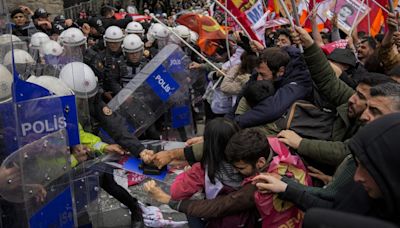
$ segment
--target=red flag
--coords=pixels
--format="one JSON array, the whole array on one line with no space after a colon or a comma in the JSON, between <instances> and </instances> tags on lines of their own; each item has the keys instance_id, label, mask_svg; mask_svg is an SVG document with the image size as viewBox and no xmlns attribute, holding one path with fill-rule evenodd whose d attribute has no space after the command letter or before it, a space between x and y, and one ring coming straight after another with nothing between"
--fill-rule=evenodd
<instances>
[{"instance_id":1,"label":"red flag","mask_svg":"<svg viewBox=\"0 0 400 228\"><path fill-rule=\"evenodd\" d=\"M318 30L321 31L324 27L328 27L330 26L326 25L327 19L325 15L325 12L330 9L331 5L333 1L329 0L316 0L315 3L319 6L315 6L316 7L318 7L317 14L317 18ZM301 10L302 11L299 10L297 11L302 12L300 19L300 23L305 25L303 26L307 31L311 32L312 30L311 21L309 15L310 13L314 8L314 1L310 0L308 6L308 11L304 9L304 5Z\"/></svg>"},{"instance_id":2,"label":"red flag","mask_svg":"<svg viewBox=\"0 0 400 228\"><path fill-rule=\"evenodd\" d=\"M186 26L193 31L199 34L198 45L203 52L210 56L214 54L218 47L218 40L222 39L226 39L226 32L223 27L219 25L217 21L215 21L212 17L191 13L180 16L176 21L176 22L182 25Z\"/></svg>"},{"instance_id":3,"label":"red flag","mask_svg":"<svg viewBox=\"0 0 400 228\"><path fill-rule=\"evenodd\" d=\"M120 13L116 13L115 12L114 17L118 20L124 19L127 14L126 12L122 12Z\"/></svg>"},{"instance_id":4,"label":"red flag","mask_svg":"<svg viewBox=\"0 0 400 228\"><path fill-rule=\"evenodd\" d=\"M367 33L370 31L369 35L374 36L380 32L381 27L385 22L387 15L387 13L379 6L374 1L370 0L366 0L366 1L371 9L371 10L367 16L360 22L357 28L358 31L363 31ZM388 4L387 0L374 0L378 3L383 7L387 8ZM368 18L369 16L370 24L370 29L369 29ZM396 1L394 5L396 5L397 1Z\"/></svg>"},{"instance_id":5,"label":"red flag","mask_svg":"<svg viewBox=\"0 0 400 228\"><path fill-rule=\"evenodd\" d=\"M255 3L249 0L226 0L226 5L228 10L234 15L243 26L246 31L248 32L252 39L261 42L260 40L252 29L251 26L252 24L248 18L245 12L252 7ZM219 1L223 4L225 4L225 0L223 0ZM263 13L259 16L261 17Z\"/></svg>"}]
</instances>

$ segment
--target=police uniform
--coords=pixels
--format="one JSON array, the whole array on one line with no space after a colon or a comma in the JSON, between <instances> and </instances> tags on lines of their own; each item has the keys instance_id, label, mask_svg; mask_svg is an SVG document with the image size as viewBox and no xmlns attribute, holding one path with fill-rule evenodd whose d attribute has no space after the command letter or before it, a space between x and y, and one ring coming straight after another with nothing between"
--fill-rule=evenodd
<instances>
[{"instance_id":1,"label":"police uniform","mask_svg":"<svg viewBox=\"0 0 400 228\"><path fill-rule=\"evenodd\" d=\"M98 56L99 52L100 51L97 51L93 48L88 48L85 52L84 59L84 63L88 65L93 70L95 75L98 77L99 83L100 87L101 86L100 84L103 80L104 72L104 64L102 59Z\"/></svg>"},{"instance_id":2,"label":"police uniform","mask_svg":"<svg viewBox=\"0 0 400 228\"><path fill-rule=\"evenodd\" d=\"M89 50L88 48L84 57L84 62L91 67L95 74L98 78L99 87L103 89L106 92L112 92L115 96L122 88L120 84L121 73L121 69L120 65L124 63L124 59L122 53L117 53L119 54L111 53L108 49L98 52L97 53L94 49L90 48ZM127 67L122 67L123 71ZM122 72L122 74L126 74L126 72Z\"/></svg>"},{"instance_id":3,"label":"police uniform","mask_svg":"<svg viewBox=\"0 0 400 228\"><path fill-rule=\"evenodd\" d=\"M140 62L136 63L132 63L128 61L123 63L124 64L120 66L122 67L120 68L125 69L121 71L121 78L120 82L122 87L125 87L143 68L148 62L147 59L142 59Z\"/></svg>"},{"instance_id":4,"label":"police uniform","mask_svg":"<svg viewBox=\"0 0 400 228\"><path fill-rule=\"evenodd\" d=\"M104 73L104 81L103 88L105 91L109 91L113 93L113 95L116 95L122 88L121 83L120 85L121 75L125 75L127 74L126 69L126 64L122 52L116 53L112 53L108 50L107 49L103 52L104 56L104 64L105 68Z\"/></svg>"},{"instance_id":5,"label":"police uniform","mask_svg":"<svg viewBox=\"0 0 400 228\"><path fill-rule=\"evenodd\" d=\"M138 156L141 151L144 150L144 146L140 142L133 133L129 132L128 126L126 122L126 119L116 112L112 111L103 100L101 94L97 93L93 98L90 98L89 106L90 116L93 117L90 121L91 121L92 131L90 131L94 133L98 133L99 131L98 127L100 127L109 134L110 137L117 143L128 150L133 156Z\"/></svg>"}]
</instances>

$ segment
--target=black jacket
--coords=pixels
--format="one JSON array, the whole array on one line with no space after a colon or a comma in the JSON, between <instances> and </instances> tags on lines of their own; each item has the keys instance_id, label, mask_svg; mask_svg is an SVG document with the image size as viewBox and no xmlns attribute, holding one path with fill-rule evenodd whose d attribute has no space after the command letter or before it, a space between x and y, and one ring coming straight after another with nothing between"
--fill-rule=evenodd
<instances>
[{"instance_id":1,"label":"black jacket","mask_svg":"<svg viewBox=\"0 0 400 228\"><path fill-rule=\"evenodd\" d=\"M127 17L127 18L119 20L118 20L114 18L103 18L101 19L103 24L104 29L106 29L111 26L117 26L121 28L121 29L125 29L127 25L128 24L134 20L130 17Z\"/></svg>"},{"instance_id":2,"label":"black jacket","mask_svg":"<svg viewBox=\"0 0 400 228\"><path fill-rule=\"evenodd\" d=\"M399 151L400 145L400 112L383 116L362 128L349 142L349 148L355 156L366 169L375 181L382 193L382 198L374 201L374 211L371 215L400 225L400 177L399 173L400 159L400 155Z\"/></svg>"},{"instance_id":3,"label":"black jacket","mask_svg":"<svg viewBox=\"0 0 400 228\"><path fill-rule=\"evenodd\" d=\"M111 114L105 114L104 109L107 105L102 99L101 93L97 93L90 101L90 105L89 107L90 111L90 115L98 121L101 128L108 133L113 140L124 148L126 148L133 156L138 156L140 152L145 148L136 137L133 133L129 132L128 125L125 118L116 112L112 112Z\"/></svg>"},{"instance_id":4,"label":"black jacket","mask_svg":"<svg viewBox=\"0 0 400 228\"><path fill-rule=\"evenodd\" d=\"M23 26L13 26L12 30L12 34L17 36L20 37L29 37L33 35L33 34L37 32L37 30L34 24L32 23L28 23Z\"/></svg>"},{"instance_id":5,"label":"black jacket","mask_svg":"<svg viewBox=\"0 0 400 228\"><path fill-rule=\"evenodd\" d=\"M242 115L236 117L235 119L242 128L252 127L272 122L282 116L293 103L294 101L308 98L311 96L312 88L312 83L307 66L299 50L292 46L284 48L288 53L291 59L285 70L285 75L274 81L276 92L273 96L266 98L253 108Z\"/></svg>"}]
</instances>

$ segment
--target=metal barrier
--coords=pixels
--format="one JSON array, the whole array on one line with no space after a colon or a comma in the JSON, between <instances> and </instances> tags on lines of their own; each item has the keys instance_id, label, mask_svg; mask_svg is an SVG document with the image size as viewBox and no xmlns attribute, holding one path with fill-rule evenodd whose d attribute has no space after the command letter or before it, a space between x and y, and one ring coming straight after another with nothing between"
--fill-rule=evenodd
<instances>
[{"instance_id":1,"label":"metal barrier","mask_svg":"<svg viewBox=\"0 0 400 228\"><path fill-rule=\"evenodd\" d=\"M75 18L79 17L79 13L81 10L90 11L92 12L95 11L97 12L99 8L100 4L97 3L100 1L92 0L91 1L83 2L78 5L72 6L64 9L64 14L66 18L77 19Z\"/></svg>"}]
</instances>

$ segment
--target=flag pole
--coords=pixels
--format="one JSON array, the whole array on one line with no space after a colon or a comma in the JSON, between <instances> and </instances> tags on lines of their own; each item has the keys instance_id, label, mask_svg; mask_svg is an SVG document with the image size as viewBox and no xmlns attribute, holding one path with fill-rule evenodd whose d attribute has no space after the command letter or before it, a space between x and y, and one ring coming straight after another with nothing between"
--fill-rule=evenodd
<instances>
[{"instance_id":1,"label":"flag pole","mask_svg":"<svg viewBox=\"0 0 400 228\"><path fill-rule=\"evenodd\" d=\"M394 13L394 9L393 0L388 0L389 5L389 9L391 13ZM400 30L399 29L398 24L396 27L396 31Z\"/></svg>"},{"instance_id":2,"label":"flag pole","mask_svg":"<svg viewBox=\"0 0 400 228\"><path fill-rule=\"evenodd\" d=\"M367 14L368 18L367 16L368 28L368 33L370 37L371 33L371 24L370 11L368 11L368 16ZM367 0L367 5L369 9L369 0Z\"/></svg>"},{"instance_id":3,"label":"flag pole","mask_svg":"<svg viewBox=\"0 0 400 228\"><path fill-rule=\"evenodd\" d=\"M295 29L295 24L293 23L293 19L287 8L286 4L282 1L284 0L279 0L281 6L284 10L284 11L288 18L292 28L293 28L294 31ZM304 51L303 48L301 44L299 44L298 48L299 48L301 53L305 52Z\"/></svg>"},{"instance_id":4,"label":"flag pole","mask_svg":"<svg viewBox=\"0 0 400 228\"><path fill-rule=\"evenodd\" d=\"M231 60L231 55L229 47L229 43L228 36L229 32L227 32L226 37L226 44L228 59L230 67L232 67L232 64L230 58ZM228 26L227 22L228 14L227 16L227 11L225 11L225 28L229 27ZM225 7L227 7L227 1L225 1Z\"/></svg>"},{"instance_id":5,"label":"flag pole","mask_svg":"<svg viewBox=\"0 0 400 228\"><path fill-rule=\"evenodd\" d=\"M359 8L358 9L355 19L355 21L354 21L350 31L349 30L350 37L356 25L358 25L358 23L357 23L359 15L362 9L362 7L364 3L365 0L362 0Z\"/></svg>"},{"instance_id":6,"label":"flag pole","mask_svg":"<svg viewBox=\"0 0 400 228\"><path fill-rule=\"evenodd\" d=\"M224 76L226 76L226 74L200 53L185 40L181 37L171 28L164 24L164 23L154 16L151 16L154 20L162 25L172 33L182 42L188 47L201 58L211 66L217 71L223 75Z\"/></svg>"},{"instance_id":7,"label":"flag pole","mask_svg":"<svg viewBox=\"0 0 400 228\"><path fill-rule=\"evenodd\" d=\"M387 13L389 13L389 11L383 6L375 0L371 0L377 5L381 8L381 9Z\"/></svg>"},{"instance_id":8,"label":"flag pole","mask_svg":"<svg viewBox=\"0 0 400 228\"><path fill-rule=\"evenodd\" d=\"M253 40L250 35L244 27L234 15L221 3L217 0L214 0L215 3L223 9L225 10L225 12L229 14L241 28L246 35L250 40Z\"/></svg>"}]
</instances>

